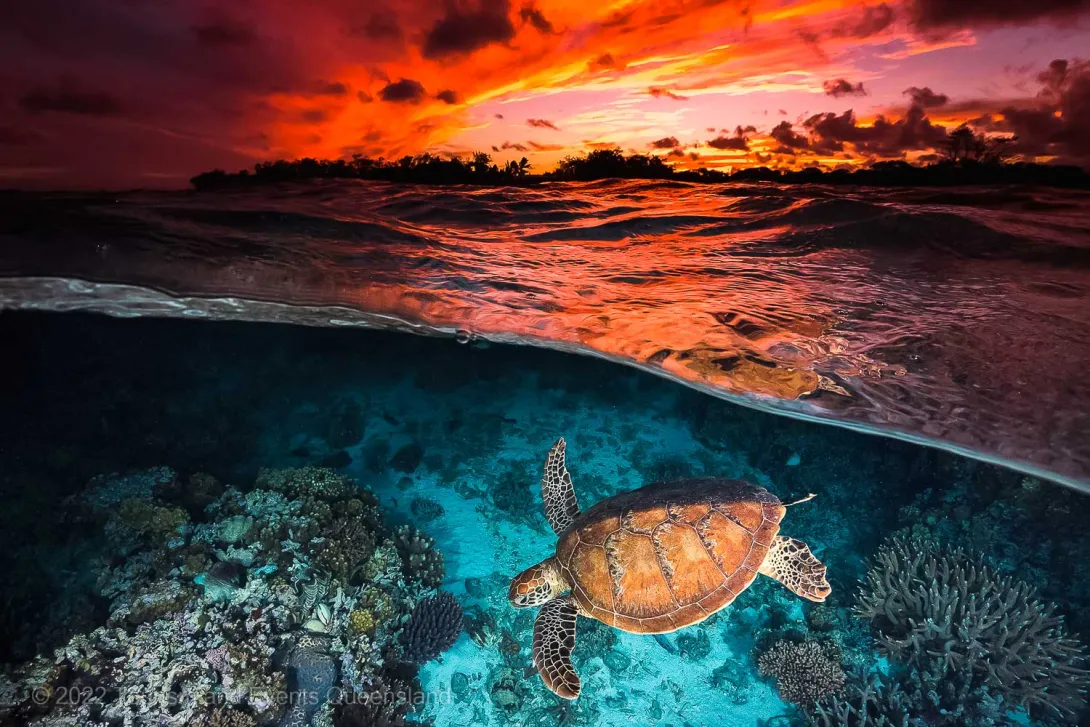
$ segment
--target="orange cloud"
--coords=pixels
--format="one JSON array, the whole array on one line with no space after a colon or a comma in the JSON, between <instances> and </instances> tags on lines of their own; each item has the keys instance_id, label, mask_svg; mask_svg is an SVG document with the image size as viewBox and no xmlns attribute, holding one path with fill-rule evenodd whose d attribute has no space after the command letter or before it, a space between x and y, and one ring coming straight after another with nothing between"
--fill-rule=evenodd
<instances>
[{"instance_id":1,"label":"orange cloud","mask_svg":"<svg viewBox=\"0 0 1090 727\"><path fill-rule=\"evenodd\" d=\"M699 139L701 128L756 124L764 133L748 133L749 153L730 135L710 140L728 147L700 162L757 163L780 148L794 152L795 163L816 161L816 153L790 144L802 127L774 125L786 116L800 121L820 112L844 113L823 92L823 83L836 78L834 99L861 103L857 125L867 126L884 105L887 119L905 119L910 109L897 97L848 97L842 93L878 92L880 73L859 59L883 59L886 66L932 53L951 53L981 41L973 17L987 27L1019 21L975 1L967 12L942 14L930 0L719 0L618 0L597 5L580 0L316 0L310 3L256 0L217 7L181 2L112 4L101 0L40 0L16 5L0 32L0 67L28 69L11 87L0 144L0 169L60 169L71 178L130 180L171 173L179 180L211 166L237 167L272 157L338 157L358 153L389 158L431 150L489 149L533 155L536 169L591 145L642 150L659 138ZM948 105L928 107L935 125L966 116L952 93ZM899 83L895 94L912 85L923 89L929 78ZM547 135L547 141L526 139L527 132ZM1059 3L1045 0L1042 6L1058 13ZM680 165L694 160L673 155Z\"/></svg>"}]
</instances>

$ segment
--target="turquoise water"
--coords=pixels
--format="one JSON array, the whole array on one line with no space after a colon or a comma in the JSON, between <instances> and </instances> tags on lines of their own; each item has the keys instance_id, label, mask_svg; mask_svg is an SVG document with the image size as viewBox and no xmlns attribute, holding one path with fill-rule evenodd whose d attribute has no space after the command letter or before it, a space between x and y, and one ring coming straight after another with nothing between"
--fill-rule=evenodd
<instances>
[{"instance_id":1,"label":"turquoise water","mask_svg":"<svg viewBox=\"0 0 1090 727\"><path fill-rule=\"evenodd\" d=\"M0 429L3 578L0 716L4 724L399 724L402 718L437 725L709 725L862 724L861 685L881 680L866 723L953 725L1087 723L1076 635L1090 628L1089 501L1078 491L946 451L755 411L613 362L530 348L359 330L342 331L282 325L9 312L0 317L6 390ZM582 507L652 482L700 475L746 479L787 502L814 493L814 500L788 509L782 532L805 541L827 567L832 594L824 605L804 601L763 575L727 608L696 627L657 637L625 633L581 617L573 659L584 688L577 701L563 701L547 691L531 665L532 610L514 610L506 601L511 577L555 551L538 486L546 452L559 435L568 441L568 466ZM879 550L897 536L910 557L932 554L956 566L959 547L978 572L960 577L897 561L882 584L909 573L902 592L951 605L955 596L928 588L962 583L964 599L1002 595L982 617L954 603L952 631L983 629L945 642L967 659L944 666L911 647L892 621L866 612L884 590L866 577L898 554ZM409 654L410 613L438 591L451 593L464 613L441 656ZM268 695L324 693L339 688L307 708L269 703ZM1053 605L1070 640L1051 642L1059 627L1031 609L1035 600ZM378 689L390 706L351 706L352 694ZM413 551L402 525L417 528L435 544ZM310 603L306 590L331 579ZM911 607L886 597L891 612ZM1006 615L1005 632L987 622Z\"/></svg>"}]
</instances>

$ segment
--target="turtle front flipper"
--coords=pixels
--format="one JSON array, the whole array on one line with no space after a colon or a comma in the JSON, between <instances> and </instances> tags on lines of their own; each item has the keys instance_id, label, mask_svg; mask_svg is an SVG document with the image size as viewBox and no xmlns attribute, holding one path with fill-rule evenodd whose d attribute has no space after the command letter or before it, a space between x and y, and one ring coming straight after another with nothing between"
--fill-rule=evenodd
<instances>
[{"instance_id":1,"label":"turtle front flipper","mask_svg":"<svg viewBox=\"0 0 1090 727\"><path fill-rule=\"evenodd\" d=\"M570 597L562 597L547 602L541 609L535 621L532 646L533 662L546 686L560 697L574 700L580 693L580 681L571 661L571 656L575 643L577 611Z\"/></svg>"},{"instance_id":2,"label":"turtle front flipper","mask_svg":"<svg viewBox=\"0 0 1090 727\"><path fill-rule=\"evenodd\" d=\"M580 513L575 494L572 481L565 464L566 441L561 437L555 443L548 454L541 483L542 494L546 516L555 533L559 536L573 523Z\"/></svg>"},{"instance_id":3,"label":"turtle front flipper","mask_svg":"<svg viewBox=\"0 0 1090 727\"><path fill-rule=\"evenodd\" d=\"M791 591L804 598L817 602L823 602L832 591L826 579L826 566L816 559L806 544L798 540L782 536L775 536L759 572L780 582Z\"/></svg>"}]
</instances>

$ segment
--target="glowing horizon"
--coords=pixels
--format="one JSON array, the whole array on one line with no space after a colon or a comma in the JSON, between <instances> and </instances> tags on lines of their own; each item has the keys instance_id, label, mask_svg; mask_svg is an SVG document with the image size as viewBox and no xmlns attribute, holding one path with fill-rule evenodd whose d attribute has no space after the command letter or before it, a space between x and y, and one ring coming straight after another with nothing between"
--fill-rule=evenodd
<instances>
[{"instance_id":1,"label":"glowing horizon","mask_svg":"<svg viewBox=\"0 0 1090 727\"><path fill-rule=\"evenodd\" d=\"M1090 72L1076 54L1090 39L1085 1L1069 0L1006 3L966 0L954 6L934 0L617 0L595 9L573 0L411 0L382 4L324 0L306 6L267 0L195 7L177 0L158 5L110 3L106 0L48 1L5 10L0 56L5 62L5 121L0 124L0 186L184 186L191 175L216 167L233 170L276 158L399 157L406 154L490 152L499 164L525 156L542 172L566 156L605 146L661 155L679 168L857 166L881 159L929 160L948 129L967 122L983 133L1017 134L1022 158L1090 165Z\"/></svg>"}]
</instances>

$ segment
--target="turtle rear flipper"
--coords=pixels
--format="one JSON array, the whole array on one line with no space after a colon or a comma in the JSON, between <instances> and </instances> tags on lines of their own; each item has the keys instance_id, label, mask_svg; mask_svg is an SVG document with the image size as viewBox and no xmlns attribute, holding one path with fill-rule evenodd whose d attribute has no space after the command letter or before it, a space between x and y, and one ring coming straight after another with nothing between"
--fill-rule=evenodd
<instances>
[{"instance_id":1,"label":"turtle rear flipper","mask_svg":"<svg viewBox=\"0 0 1090 727\"><path fill-rule=\"evenodd\" d=\"M577 612L570 596L549 601L542 607L535 621L532 646L533 661L547 687L559 696L566 699L575 699L580 693L580 681L571 661L571 656L575 643Z\"/></svg>"},{"instance_id":2,"label":"turtle rear flipper","mask_svg":"<svg viewBox=\"0 0 1090 727\"><path fill-rule=\"evenodd\" d=\"M791 591L804 598L817 602L823 602L832 591L826 579L826 566L817 560L805 543L789 537L775 536L759 572L780 582Z\"/></svg>"},{"instance_id":3,"label":"turtle rear flipper","mask_svg":"<svg viewBox=\"0 0 1090 727\"><path fill-rule=\"evenodd\" d=\"M554 531L559 536L570 527L580 513L571 478L565 464L566 441L561 437L555 443L548 454L541 483L542 495L547 519Z\"/></svg>"}]
</instances>

